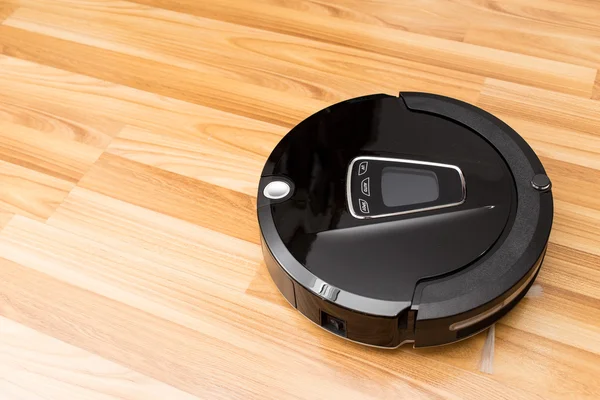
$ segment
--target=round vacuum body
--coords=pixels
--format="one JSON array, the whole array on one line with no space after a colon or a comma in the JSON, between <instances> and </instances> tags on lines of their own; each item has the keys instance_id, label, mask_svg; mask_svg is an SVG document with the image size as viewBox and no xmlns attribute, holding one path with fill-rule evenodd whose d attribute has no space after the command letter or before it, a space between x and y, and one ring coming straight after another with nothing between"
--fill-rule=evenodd
<instances>
[{"instance_id":1,"label":"round vacuum body","mask_svg":"<svg viewBox=\"0 0 600 400\"><path fill-rule=\"evenodd\" d=\"M397 97L381 94L352 99L321 110L294 127L275 148L265 165L259 184L257 202L263 252L271 276L285 298L311 321L339 336L368 345L393 348L407 342L417 347L440 345L460 340L483 330L505 315L525 294L539 272L552 226L553 206L550 182L540 161L524 140L509 126L483 110L454 99L423 93L402 93Z\"/></svg>"}]
</instances>

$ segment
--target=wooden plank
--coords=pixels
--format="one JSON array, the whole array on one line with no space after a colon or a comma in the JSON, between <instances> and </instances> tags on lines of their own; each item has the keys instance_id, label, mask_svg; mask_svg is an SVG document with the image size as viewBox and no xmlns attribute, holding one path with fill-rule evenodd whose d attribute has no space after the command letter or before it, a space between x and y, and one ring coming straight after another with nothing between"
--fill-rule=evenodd
<instances>
[{"instance_id":1,"label":"wooden plank","mask_svg":"<svg viewBox=\"0 0 600 400\"><path fill-rule=\"evenodd\" d=\"M325 347L318 345L326 334L293 312L285 325L273 320L267 315L265 321L272 321L264 339L274 351L264 352L264 347L256 345L257 335L231 335L235 325L231 319L228 328L211 327L216 338L197 330L206 325L198 318L183 320L187 325L195 324L193 330L90 292L103 289L99 282L78 280L89 290L83 290L11 262L0 260L1 271L9 279L0 283L4 295L0 300L0 308L10 318L61 339L127 366L134 365L138 371L200 396L214 398L230 398L233 392L242 398L264 398L265 394L277 391L277 398L328 398L331 391L353 398L385 398L402 394L421 397L444 396L455 390L464 390L465 398L477 398L476 393L494 399L507 395L513 398L530 398L531 393L500 384L488 377L468 372L419 355L403 352L401 364L394 358L378 358L379 351L336 341ZM308 326L307 333L314 332L317 337L307 340L292 326L300 322ZM353 379L341 381L334 378L342 372L352 372ZM44 264L65 279L59 264ZM107 287L105 293L111 296L119 295L118 291ZM226 390L216 383L231 380ZM426 382L421 378L424 374L434 377ZM295 362L290 364L287 357L293 354ZM280 377L275 380L270 377L276 371ZM288 341L301 342L291 348ZM52 306L45 300L49 297L54 299ZM146 308L152 304L147 302L141 303ZM306 388L304 382L311 382L310 388ZM161 310L153 305L153 313ZM170 311L170 318L178 315ZM286 334L276 333L282 328Z\"/></svg>"},{"instance_id":2,"label":"wooden plank","mask_svg":"<svg viewBox=\"0 0 600 400\"><path fill-rule=\"evenodd\" d=\"M555 200L555 210L553 232L551 239L553 242L567 247L595 255L600 255L600 210L593 209L562 201Z\"/></svg>"},{"instance_id":3,"label":"wooden plank","mask_svg":"<svg viewBox=\"0 0 600 400\"><path fill-rule=\"evenodd\" d=\"M600 100L600 69L598 73L599 74L597 74L591 98L594 100Z\"/></svg>"},{"instance_id":4,"label":"wooden plank","mask_svg":"<svg viewBox=\"0 0 600 400\"><path fill-rule=\"evenodd\" d=\"M441 2L437 0L420 0L417 4L390 0L333 0L325 2L321 0L313 2L297 2L286 4L286 6L348 20L375 24L378 22L397 29L460 41L469 27L484 25L483 22L491 24L504 24L512 22L518 29L529 29L533 26L559 30L578 31L582 37L592 38L597 37L600 32L600 25L597 18L600 13L600 8L595 0L533 0L525 2L521 0L484 1L476 0L457 0L450 2ZM282 4L277 0L272 0L271 4ZM566 53L570 50L562 48Z\"/></svg>"},{"instance_id":5,"label":"wooden plank","mask_svg":"<svg viewBox=\"0 0 600 400\"><path fill-rule=\"evenodd\" d=\"M553 123L554 120L534 121L521 115L511 115L512 109L508 113L500 111L493 113L520 134L535 151L538 156L580 166L597 170L600 169L600 142L595 132L585 132L574 130L570 127ZM496 102L492 106L491 100L486 99L487 107L496 108Z\"/></svg>"},{"instance_id":6,"label":"wooden plank","mask_svg":"<svg viewBox=\"0 0 600 400\"><path fill-rule=\"evenodd\" d=\"M259 241L258 226L256 220L256 207L254 199L246 195L211 185L173 173L125 159L105 152L81 181L79 186L137 205L197 224L204 227L255 243ZM216 212L220 216L218 219L213 218Z\"/></svg>"},{"instance_id":7,"label":"wooden plank","mask_svg":"<svg viewBox=\"0 0 600 400\"><path fill-rule=\"evenodd\" d=\"M578 65L588 66L595 69L598 64L598 39L600 35L600 26L597 22L600 11L596 3L578 4L574 1L538 1L526 2L509 0L505 1L482 2L475 0L460 0L453 4L456 9L469 13L471 24L464 38L465 42Z\"/></svg>"},{"instance_id":8,"label":"wooden plank","mask_svg":"<svg viewBox=\"0 0 600 400\"><path fill-rule=\"evenodd\" d=\"M0 160L0 212L18 214L41 220L47 219L59 205L61 201L65 198L70 190L74 187L73 183L63 180L32 170Z\"/></svg>"},{"instance_id":9,"label":"wooden plank","mask_svg":"<svg viewBox=\"0 0 600 400\"><path fill-rule=\"evenodd\" d=\"M598 366L598 356L572 347L567 343L558 343L544 339L510 327L501 323L496 330L496 347L502 350L495 353L495 358L494 376L516 382L524 387L537 385L538 379L530 371L545 370L548 377L536 392L544 398L569 398L575 393L582 399L593 399L599 395L598 390L590 385L590 379L596 373ZM569 377L569 382L564 382L564 377ZM533 351L524 351L525 346ZM529 299L525 302L532 302L536 300Z\"/></svg>"},{"instance_id":10,"label":"wooden plank","mask_svg":"<svg viewBox=\"0 0 600 400\"><path fill-rule=\"evenodd\" d=\"M598 185L598 175L595 171L600 167L600 143L597 132L594 128L597 118L596 110L600 110L600 104L589 100L579 104L579 114L575 114L577 105L570 104L573 98L556 98L554 93L529 92L529 88L519 87L512 91L501 89L497 91L484 91L479 101L480 105L505 121L526 139L540 157L546 169L554 182L553 192L556 198L596 209L600 209ZM584 182L589 190L574 192L568 189ZM573 111L573 119L566 116L555 118L557 113L566 111L563 107ZM518 96L527 96L527 101L515 101Z\"/></svg>"},{"instance_id":11,"label":"wooden plank","mask_svg":"<svg viewBox=\"0 0 600 400\"><path fill-rule=\"evenodd\" d=\"M14 215L14 214L9 212L3 211L0 210L0 230L11 220Z\"/></svg>"},{"instance_id":12,"label":"wooden plank","mask_svg":"<svg viewBox=\"0 0 600 400\"><path fill-rule=\"evenodd\" d=\"M99 400L136 400L157 399L192 400L196 397L176 389L76 347L67 344L3 317L0 317L0 370L4 373L0 374L0 392L4 393L2 388L10 384L18 395L17 399L57 399L61 398Z\"/></svg>"},{"instance_id":13,"label":"wooden plank","mask_svg":"<svg viewBox=\"0 0 600 400\"><path fill-rule=\"evenodd\" d=\"M286 6L316 14L380 26L384 26L403 31L411 32L458 41L462 40L470 22L456 15L449 15L446 11L448 7L436 7L436 0L422 0L416 5L409 2L401 2L390 0L336 0L326 1L322 0L312 1L305 0L286 4ZM273 0L272 4L279 4L283 3Z\"/></svg>"},{"instance_id":14,"label":"wooden plank","mask_svg":"<svg viewBox=\"0 0 600 400\"><path fill-rule=\"evenodd\" d=\"M534 56L536 57L595 68L600 64L600 33L594 37L583 37L579 30L575 31L548 24L526 23L519 19L515 19L508 24L498 24L488 19L486 20L478 20L467 32L464 39L465 42L496 49ZM535 42L535 46L530 45Z\"/></svg>"},{"instance_id":15,"label":"wooden plank","mask_svg":"<svg viewBox=\"0 0 600 400\"><path fill-rule=\"evenodd\" d=\"M312 1L304 0L298 0L293 2L285 3L286 7L296 10L308 12L312 14L358 22L371 25L392 27L400 30L461 41L468 26L468 21L461 18L456 18L459 14L449 15L446 11L447 7L434 9L436 0L421 0L419 8L411 4L395 2L387 0L334 0L330 1L316 0ZM45 0L20 0L21 7L36 8L63 7L69 5L75 8L88 7L98 10L107 7L113 7L122 13L126 9L129 13L135 6L131 3L127 4L123 1L116 1L92 0L84 3L72 0L61 0L57 1ZM266 4L281 5L282 1L272 0Z\"/></svg>"},{"instance_id":16,"label":"wooden plank","mask_svg":"<svg viewBox=\"0 0 600 400\"><path fill-rule=\"evenodd\" d=\"M286 2L274 4L269 0L258 0L250 3L233 0L218 0L207 2L199 2L192 0L171 1L167 0L137 0L136 3L159 7L248 26L342 45L470 73L589 97L596 71L592 68L577 66L530 56L477 46L389 28L376 26L313 14L286 6Z\"/></svg>"},{"instance_id":17,"label":"wooden plank","mask_svg":"<svg viewBox=\"0 0 600 400\"><path fill-rule=\"evenodd\" d=\"M468 7L472 9L482 9L488 12L510 16L518 17L523 19L523 23L522 27L531 21L547 22L560 27L576 27L587 31L590 37L597 36L600 32L600 26L598 23L598 17L600 13L599 3L594 0L530 0L525 2L522 0L514 0L490 1L484 2L477 0L459 0L456 2L459 7Z\"/></svg>"},{"instance_id":18,"label":"wooden plank","mask_svg":"<svg viewBox=\"0 0 600 400\"><path fill-rule=\"evenodd\" d=\"M555 287L559 287L573 294L580 294L592 298L600 300L600 295L597 289L600 285L600 270L597 268L600 263L600 256L576 250L572 248L555 243L550 243L548 249L546 258L543 265L543 271L535 281L543 285L548 284Z\"/></svg>"},{"instance_id":19,"label":"wooden plank","mask_svg":"<svg viewBox=\"0 0 600 400\"><path fill-rule=\"evenodd\" d=\"M492 79L487 79L478 101L477 105L494 114L502 114L552 126L562 127L572 131L588 133L595 135L598 133L597 127L600 122L600 102L569 95L559 93Z\"/></svg>"},{"instance_id":20,"label":"wooden plank","mask_svg":"<svg viewBox=\"0 0 600 400\"><path fill-rule=\"evenodd\" d=\"M106 132L115 124L118 129L126 123L130 132L135 129L152 132L151 141L158 141L162 146L191 147L199 150L206 164L210 163L214 167L193 175L212 184L228 184L230 189L238 190L255 195L255 190L251 189L257 176L252 178L244 171L239 170L227 180L223 180L223 172L228 165L237 164L256 172L261 170L265 159L288 129L274 125L133 89L12 58L0 58L0 84L3 88L3 93L12 103L23 104L54 116L62 115L85 124L99 124L97 131ZM146 162L153 161L144 152L148 144L143 141L127 141L125 153L125 141L117 140L112 150L135 160L142 159ZM188 164L198 160L180 159L176 153L169 157L181 164ZM105 115L110 115L110 126L105 126ZM62 108L58 109L53 104L60 104Z\"/></svg>"},{"instance_id":21,"label":"wooden plank","mask_svg":"<svg viewBox=\"0 0 600 400\"><path fill-rule=\"evenodd\" d=\"M598 391L590 385L590 380L597 373L599 356L576 348L564 343L560 343L514 328L503 323L504 319L495 327L495 351L493 377L502 382L509 382L517 388L528 388L542 398L567 398L575 393L581 398L590 399L597 397ZM487 331L472 339L459 342L454 345L435 348L416 349L411 351L429 357L434 357L454 366L478 370L483 344ZM533 300L525 299L517 308L528 307ZM540 386L539 381L543 375L544 384ZM571 378L565 383L566 376Z\"/></svg>"},{"instance_id":22,"label":"wooden plank","mask_svg":"<svg viewBox=\"0 0 600 400\"><path fill-rule=\"evenodd\" d=\"M281 67L275 68L282 64L275 59L268 65L236 43L259 40L268 45L266 34L224 23L198 18L190 18L185 15L122 2L76 3L43 1L31 3L30 8L23 7L5 25L41 34L133 56L150 59L157 62L193 70L206 76L221 77L285 92L289 94L316 95L325 100L333 100L341 95L328 87L305 83L309 81L318 81L314 73L307 77L306 70L287 63ZM155 29L157 33L148 41L148 29ZM223 40L223 34L229 35L229 40ZM242 56L246 62L240 65ZM128 12L122 11L125 6Z\"/></svg>"},{"instance_id":23,"label":"wooden plank","mask_svg":"<svg viewBox=\"0 0 600 400\"><path fill-rule=\"evenodd\" d=\"M2 45L2 54L27 60L80 74L86 74L99 79L175 98L266 121L290 126L298 122L305 116L326 107L328 103L315 99L290 95L284 96L278 91L227 78L211 76L200 72L133 56L38 34L4 25L0 25L0 41ZM64 50L68 48L71 55L69 59L64 57ZM145 70L144 74L136 73L140 70Z\"/></svg>"},{"instance_id":24,"label":"wooden plank","mask_svg":"<svg viewBox=\"0 0 600 400\"><path fill-rule=\"evenodd\" d=\"M73 189L47 223L79 236L127 253L132 249L136 249L148 258L189 274L203 281L235 289L241 292L245 290L262 262L262 253L258 245L241 240L147 209L78 187Z\"/></svg>"},{"instance_id":25,"label":"wooden plank","mask_svg":"<svg viewBox=\"0 0 600 400\"><path fill-rule=\"evenodd\" d=\"M102 80L10 57L0 55L0 81L2 89L1 98L17 104L24 104L54 114L54 109L49 110L50 105L58 103L62 106L61 111L70 110L71 114L81 118L88 114L94 118L109 118L115 121L152 130L157 129L188 138L204 133L208 135L216 130L242 131L274 134L280 137L288 130L279 126L163 96L154 93L125 86L118 85Z\"/></svg>"},{"instance_id":26,"label":"wooden plank","mask_svg":"<svg viewBox=\"0 0 600 400\"><path fill-rule=\"evenodd\" d=\"M553 183L552 192L555 200L562 201L594 211L600 211L600 178L595 169L589 168L544 157L540 159ZM576 192L569 189L575 185L581 185L587 189ZM559 208L558 212L562 211Z\"/></svg>"},{"instance_id":27,"label":"wooden plank","mask_svg":"<svg viewBox=\"0 0 600 400\"><path fill-rule=\"evenodd\" d=\"M101 154L102 150L76 141L67 139L43 132L10 122L0 121L0 159L67 181L76 183L85 173Z\"/></svg>"},{"instance_id":28,"label":"wooden plank","mask_svg":"<svg viewBox=\"0 0 600 400\"><path fill-rule=\"evenodd\" d=\"M190 141L203 137L219 137L212 145L229 141L228 136L234 133L247 137L247 142L237 142L236 146L244 148L245 153L268 152L287 131L286 128L225 112L158 95L153 93L113 84L97 79L13 58L0 56L0 80L3 90L0 96L4 104L26 104L31 107L53 115L64 115L63 112L70 112L70 120L87 118L100 121L97 129L109 133L113 136L126 124L157 132ZM224 147L219 152L227 152L230 147ZM51 106L58 103L63 107L55 108ZM108 114L112 122L105 122Z\"/></svg>"},{"instance_id":29,"label":"wooden plank","mask_svg":"<svg viewBox=\"0 0 600 400\"><path fill-rule=\"evenodd\" d=\"M555 289L545 284L543 298L532 299L528 303L528 307L517 307L503 319L502 323L513 328L528 332L553 341L558 341L588 352L600 355L600 327L593 323L594 319L600 317L599 301L579 298L576 294L572 297L566 296L564 292ZM569 337L568 342L563 339Z\"/></svg>"},{"instance_id":30,"label":"wooden plank","mask_svg":"<svg viewBox=\"0 0 600 400\"><path fill-rule=\"evenodd\" d=\"M111 154L156 167L172 172L243 193L255 197L257 191L258 181L269 153L276 144L272 136L265 136L263 141L253 141L242 132L232 132L226 135L216 135L185 139L175 138L167 134L158 134L138 128L128 127L115 139L107 150ZM222 151L211 142L220 141L222 145L228 145L230 151ZM245 148L255 145L255 152L248 152ZM245 146L237 145L246 142Z\"/></svg>"},{"instance_id":31,"label":"wooden plank","mask_svg":"<svg viewBox=\"0 0 600 400\"><path fill-rule=\"evenodd\" d=\"M1 23L14 12L17 8L17 6L13 1L3 0L0 4L0 23Z\"/></svg>"},{"instance_id":32,"label":"wooden plank","mask_svg":"<svg viewBox=\"0 0 600 400\"><path fill-rule=\"evenodd\" d=\"M125 366L133 368L144 374L200 396L218 399L230 398L232 388L239 398L259 398L264 388L281 391L285 388L282 381L270 380L270 385L256 369L267 367L248 352L184 327L172 323L106 298L61 282L8 261L0 261L2 274L10 279L1 283L3 294L1 308L6 316L16 321ZM42 298L53 298L53 307L47 308ZM223 388L218 384L224 380L232 380L229 388ZM290 397L282 392L282 398ZM231 369L222 368L227 364ZM256 378L260 384L252 382Z\"/></svg>"},{"instance_id":33,"label":"wooden plank","mask_svg":"<svg viewBox=\"0 0 600 400\"><path fill-rule=\"evenodd\" d=\"M325 101L335 102L365 94L383 92L396 95L399 90L424 90L456 97L474 102L484 80L479 76L339 46L324 44L313 41L199 17L122 2L71 3L64 0L60 2L34 2L22 8L7 21L6 25L42 34L194 70L210 76L232 79L283 92L287 95L310 97ZM147 38L149 30L155 30L151 41Z\"/></svg>"},{"instance_id":34,"label":"wooden plank","mask_svg":"<svg viewBox=\"0 0 600 400\"><path fill-rule=\"evenodd\" d=\"M516 2L506 1L485 2L474 0L462 0L444 3L441 7L439 0L421 0L417 4L387 0L333 0L326 3L339 13L334 13L324 6L325 2L319 2L299 5L294 9L304 9L312 14L317 13L352 21L364 22L359 17L374 17L377 22L396 29L462 41L487 47L559 61L596 68L599 62L598 40L600 32L590 32L591 28L597 30L600 25L594 22L592 7L598 7L587 3L585 11L570 2L561 4L559 8L545 7L544 2L530 2L525 7L522 0ZM565 18L587 17L587 24L564 24ZM376 23L367 19L366 23ZM449 30L453 26L461 28ZM600 16L600 9L595 13ZM273 0L273 4L281 3Z\"/></svg>"},{"instance_id":35,"label":"wooden plank","mask_svg":"<svg viewBox=\"0 0 600 400\"><path fill-rule=\"evenodd\" d=\"M175 309L181 312L190 311L197 317L202 317L205 325L214 329L210 332L217 337L216 329L229 322L225 317L212 321L220 308L214 300L219 299L243 307L240 297L254 273L253 264L240 265L214 264L216 251L205 250L207 240L198 247L209 254L201 255L191 252L195 257L185 257L173 258L171 263L166 262L169 258L159 253L130 245L123 241L113 240L108 244L95 242L85 237L79 237L72 233L17 216L5 228L0 239L4 259L22 263L27 257L37 262L29 265L43 273L53 274L60 279L84 286L92 282L96 282L99 293L117 300L144 307L142 299L155 306L156 310ZM228 244L235 245L236 240L229 239ZM97 238L101 232L94 231ZM115 294L110 294L107 290L113 290ZM22 241L27 237L28 244ZM34 249L30 243L35 243Z\"/></svg>"},{"instance_id":36,"label":"wooden plank","mask_svg":"<svg viewBox=\"0 0 600 400\"><path fill-rule=\"evenodd\" d=\"M56 102L47 102L35 106L23 100L16 100L5 92L0 94L0 120L27 127L41 132L50 137L59 138L67 142L74 141L83 143L101 149L106 149L112 138L122 129L123 124L111 120L104 116L94 115L94 113L79 113Z\"/></svg>"}]
</instances>

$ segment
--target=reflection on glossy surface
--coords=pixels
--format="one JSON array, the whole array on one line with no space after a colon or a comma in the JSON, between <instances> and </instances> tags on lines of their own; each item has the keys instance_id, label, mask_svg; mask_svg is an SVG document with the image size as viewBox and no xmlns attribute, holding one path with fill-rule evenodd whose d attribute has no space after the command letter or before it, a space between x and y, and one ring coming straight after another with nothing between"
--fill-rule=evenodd
<instances>
[{"instance_id":1,"label":"reflection on glossy surface","mask_svg":"<svg viewBox=\"0 0 600 400\"><path fill-rule=\"evenodd\" d=\"M292 130L275 149L265 167L263 176L280 175L288 177L295 185L294 193L290 200L270 205L277 231L293 256L309 270L333 286L361 295L388 300L409 300L416 283L420 279L447 273L465 266L484 253L495 243L505 226L509 215L516 206L514 185L506 164L495 150L481 137L469 129L440 117L408 110L400 98L381 95L358 101L347 102L333 106L312 116ZM467 187L467 199L463 204L451 208L373 220L358 220L349 214L345 196L346 175L349 163L360 155L411 159L457 165L463 172Z\"/></svg>"}]
</instances>

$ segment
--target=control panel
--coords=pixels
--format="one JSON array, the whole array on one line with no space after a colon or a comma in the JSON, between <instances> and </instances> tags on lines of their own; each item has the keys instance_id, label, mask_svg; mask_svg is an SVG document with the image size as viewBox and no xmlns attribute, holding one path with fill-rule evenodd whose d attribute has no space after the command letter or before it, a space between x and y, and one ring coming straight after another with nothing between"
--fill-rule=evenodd
<instances>
[{"instance_id":1,"label":"control panel","mask_svg":"<svg viewBox=\"0 0 600 400\"><path fill-rule=\"evenodd\" d=\"M406 159L400 159L362 156L354 159L349 165L347 180L347 200L350 213L356 218L363 219L389 216L453 206L461 204L466 200L466 185L463 174L459 167L453 165Z\"/></svg>"}]
</instances>

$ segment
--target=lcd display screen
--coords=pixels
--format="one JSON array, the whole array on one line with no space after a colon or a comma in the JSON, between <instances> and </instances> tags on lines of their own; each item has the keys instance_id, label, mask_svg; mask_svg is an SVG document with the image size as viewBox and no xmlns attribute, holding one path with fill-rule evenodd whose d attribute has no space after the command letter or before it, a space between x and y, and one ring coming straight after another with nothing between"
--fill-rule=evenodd
<instances>
[{"instance_id":1,"label":"lcd display screen","mask_svg":"<svg viewBox=\"0 0 600 400\"><path fill-rule=\"evenodd\" d=\"M437 200L439 196L439 186L437 176L433 171L422 169L391 166L383 167L381 185L383 202L386 207L398 207L431 202Z\"/></svg>"}]
</instances>

